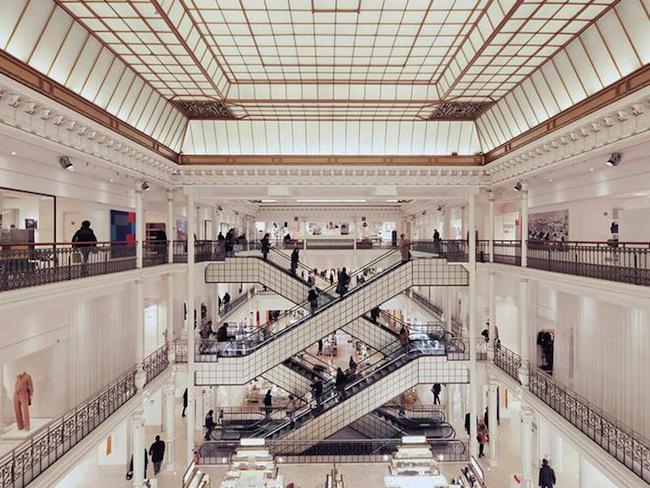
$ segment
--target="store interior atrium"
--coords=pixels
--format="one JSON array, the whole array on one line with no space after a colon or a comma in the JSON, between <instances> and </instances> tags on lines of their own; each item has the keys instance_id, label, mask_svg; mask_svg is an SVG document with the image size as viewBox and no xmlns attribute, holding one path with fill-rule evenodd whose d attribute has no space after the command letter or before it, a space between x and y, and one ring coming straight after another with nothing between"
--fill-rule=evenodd
<instances>
[{"instance_id":1,"label":"store interior atrium","mask_svg":"<svg viewBox=\"0 0 650 488\"><path fill-rule=\"evenodd\" d=\"M1 0L0 5L0 488L636 488L650 485L650 43L650 0Z\"/></svg>"}]
</instances>

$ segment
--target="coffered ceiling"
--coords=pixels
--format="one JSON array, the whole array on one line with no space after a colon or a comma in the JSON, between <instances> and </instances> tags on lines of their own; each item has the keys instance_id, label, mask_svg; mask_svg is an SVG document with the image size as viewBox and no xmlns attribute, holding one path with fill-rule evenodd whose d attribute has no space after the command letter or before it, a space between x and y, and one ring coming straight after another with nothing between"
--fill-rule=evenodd
<instances>
[{"instance_id":1,"label":"coffered ceiling","mask_svg":"<svg viewBox=\"0 0 650 488\"><path fill-rule=\"evenodd\" d=\"M409 154L427 154L431 147L450 152L485 152L526 131L647 64L650 51L650 0L3 0L0 24L0 48L173 150L199 154L228 153L230 149L259 144L260 136L290 126L275 142L264 142L269 148L284 147L283 139L300 141L287 154L322 154L310 144L308 134L316 130L315 141L331 140L339 122L356 130L353 144L337 140L322 147L353 147L352 153L387 153L392 144L366 152L368 131L379 126L393 136L388 123L411 127L419 141L419 133L428 134ZM465 139L427 140L443 126L445 134L461 134ZM468 120L475 126L470 131L464 125ZM251 134L250 141L241 139L241 134Z\"/></svg>"}]
</instances>

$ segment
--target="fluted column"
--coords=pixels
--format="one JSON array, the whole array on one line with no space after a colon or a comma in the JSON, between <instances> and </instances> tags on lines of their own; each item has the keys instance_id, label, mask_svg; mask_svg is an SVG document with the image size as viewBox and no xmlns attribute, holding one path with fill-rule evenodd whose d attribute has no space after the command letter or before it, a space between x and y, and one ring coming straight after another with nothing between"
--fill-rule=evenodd
<instances>
[{"instance_id":1,"label":"fluted column","mask_svg":"<svg viewBox=\"0 0 650 488\"><path fill-rule=\"evenodd\" d=\"M144 409L141 407L131 415L132 452L133 458L133 488L143 488L144 484L144 471L145 467L144 462L145 440L145 426Z\"/></svg>"},{"instance_id":2,"label":"fluted column","mask_svg":"<svg viewBox=\"0 0 650 488\"><path fill-rule=\"evenodd\" d=\"M495 196L494 192L490 191L489 196L489 211L488 234L488 246L489 258L490 262L494 262L494 250L495 228Z\"/></svg>"},{"instance_id":3,"label":"fluted column","mask_svg":"<svg viewBox=\"0 0 650 488\"><path fill-rule=\"evenodd\" d=\"M168 263L173 263L174 235L174 212L173 208L174 200L174 194L173 190L168 190L167 195L167 204L166 227L166 234L168 242Z\"/></svg>"},{"instance_id":4,"label":"fluted column","mask_svg":"<svg viewBox=\"0 0 650 488\"><path fill-rule=\"evenodd\" d=\"M468 222L469 236L469 336L467 339L469 346L469 372L470 386L469 399L470 403L469 407L470 417L470 453L476 457L478 454L477 427L476 421L478 413L478 385L476 357L477 349L476 338L478 334L477 311L476 261L476 234L474 230L476 226L476 217L475 192L470 190L468 197L469 203L469 217Z\"/></svg>"},{"instance_id":5,"label":"fluted column","mask_svg":"<svg viewBox=\"0 0 650 488\"><path fill-rule=\"evenodd\" d=\"M497 419L497 409L498 395L497 397L498 383L492 378L490 378L488 388L488 412L489 434L489 446L490 450L489 455L489 461L491 466L497 466L498 462L497 455L497 442L498 438Z\"/></svg>"},{"instance_id":6,"label":"fluted column","mask_svg":"<svg viewBox=\"0 0 650 488\"><path fill-rule=\"evenodd\" d=\"M176 461L175 456L176 451L175 440L175 407L174 384L173 380L163 386L163 392L165 408L165 437L166 447L165 451L166 455L166 463L169 469L173 469Z\"/></svg>"},{"instance_id":7,"label":"fluted column","mask_svg":"<svg viewBox=\"0 0 650 488\"><path fill-rule=\"evenodd\" d=\"M136 243L136 268L143 268L143 249L144 231L143 233L144 225L144 221L142 195L142 190L138 189L135 192L135 227L136 237L135 235Z\"/></svg>"},{"instance_id":8,"label":"fluted column","mask_svg":"<svg viewBox=\"0 0 650 488\"><path fill-rule=\"evenodd\" d=\"M519 371L519 375L522 385L528 385L528 365L530 357L529 350L530 339L528 302L529 302L529 278L521 278L519 285L519 311L518 309L520 340L520 348L521 366Z\"/></svg>"},{"instance_id":9,"label":"fluted column","mask_svg":"<svg viewBox=\"0 0 650 488\"><path fill-rule=\"evenodd\" d=\"M528 190L523 190L521 193L521 224L520 222L521 230L521 266L526 268L527 264L527 249L528 227Z\"/></svg>"},{"instance_id":10,"label":"fluted column","mask_svg":"<svg viewBox=\"0 0 650 488\"><path fill-rule=\"evenodd\" d=\"M532 438L533 412L530 408L522 407L520 415L521 423L521 450L522 456L521 460L522 484L522 488L533 488L532 473Z\"/></svg>"},{"instance_id":11,"label":"fluted column","mask_svg":"<svg viewBox=\"0 0 650 488\"><path fill-rule=\"evenodd\" d=\"M187 240L187 270L186 274L187 280L187 295L186 299L187 307L187 338L188 346L187 351L188 355L187 372L188 405L186 413L187 417L187 462L191 460L194 447L195 419L194 383L195 339L194 321L195 301L195 242L193 230L195 229L196 213L195 200L194 195L190 193L187 199L188 231Z\"/></svg>"},{"instance_id":12,"label":"fluted column","mask_svg":"<svg viewBox=\"0 0 650 488\"><path fill-rule=\"evenodd\" d=\"M496 323L496 314L495 291L495 272L490 269L488 279L488 307L489 329L490 344L488 348L489 350L489 354L492 356L494 352L494 345L497 338L496 333L497 324Z\"/></svg>"}]
</instances>

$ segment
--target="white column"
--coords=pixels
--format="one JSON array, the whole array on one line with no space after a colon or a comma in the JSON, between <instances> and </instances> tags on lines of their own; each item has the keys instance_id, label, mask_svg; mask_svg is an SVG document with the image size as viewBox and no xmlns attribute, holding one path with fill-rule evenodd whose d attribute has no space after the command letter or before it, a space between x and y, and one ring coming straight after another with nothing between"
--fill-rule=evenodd
<instances>
[{"instance_id":1,"label":"white column","mask_svg":"<svg viewBox=\"0 0 650 488\"><path fill-rule=\"evenodd\" d=\"M168 263L173 263L174 235L174 212L173 208L174 198L174 194L173 190L168 190L167 195L167 205L166 228L166 234L168 241Z\"/></svg>"},{"instance_id":2,"label":"white column","mask_svg":"<svg viewBox=\"0 0 650 488\"><path fill-rule=\"evenodd\" d=\"M137 369L136 378L136 385L140 391L144 386L146 378L143 368L143 363L145 356L144 305L144 285L142 277L135 280L136 307L135 316L136 340L136 365Z\"/></svg>"},{"instance_id":3,"label":"white column","mask_svg":"<svg viewBox=\"0 0 650 488\"><path fill-rule=\"evenodd\" d=\"M529 408L523 406L520 413L521 425L521 450L522 456L521 460L522 484L522 488L533 488L532 475L532 435L533 411Z\"/></svg>"},{"instance_id":4,"label":"white column","mask_svg":"<svg viewBox=\"0 0 650 488\"><path fill-rule=\"evenodd\" d=\"M4 370L4 365L0 362L0 435L4 432L5 425L4 424L4 411L3 407L5 399L4 390L3 380ZM2 196L0 196L0 206L1 204Z\"/></svg>"},{"instance_id":5,"label":"white column","mask_svg":"<svg viewBox=\"0 0 650 488\"><path fill-rule=\"evenodd\" d=\"M136 220L135 224L136 238L136 268L143 268L143 257L144 221L142 195L142 190L138 189L135 192L135 216Z\"/></svg>"},{"instance_id":6,"label":"white column","mask_svg":"<svg viewBox=\"0 0 650 488\"><path fill-rule=\"evenodd\" d=\"M496 314L495 291L495 272L492 270L489 271L488 304L489 332L489 335L491 342L489 346L489 351L493 354L496 337Z\"/></svg>"},{"instance_id":7,"label":"white column","mask_svg":"<svg viewBox=\"0 0 650 488\"><path fill-rule=\"evenodd\" d=\"M144 484L144 462L145 440L145 430L144 432L145 423L144 412L141 406L140 408L133 413L131 419L132 448L133 462L133 488L142 488Z\"/></svg>"},{"instance_id":8,"label":"white column","mask_svg":"<svg viewBox=\"0 0 650 488\"><path fill-rule=\"evenodd\" d=\"M195 338L194 321L195 299L195 268L194 264L195 260L195 241L193 231L195 228L196 212L194 195L190 193L187 200L188 229L187 244L187 295L186 299L187 307L187 330L188 352L187 377L188 401L187 414L187 462L191 461L194 448L195 420L194 383Z\"/></svg>"},{"instance_id":9,"label":"white column","mask_svg":"<svg viewBox=\"0 0 650 488\"><path fill-rule=\"evenodd\" d=\"M495 195L493 191L490 191L489 196L489 213L488 232L489 248L488 246L489 258L490 262L494 262L494 249L495 227Z\"/></svg>"},{"instance_id":10,"label":"white column","mask_svg":"<svg viewBox=\"0 0 650 488\"><path fill-rule=\"evenodd\" d=\"M218 220L218 209L215 207L211 207L210 213L211 217L212 225L212 234L210 238L211 240L215 240L215 242L218 238L219 229Z\"/></svg>"},{"instance_id":11,"label":"white column","mask_svg":"<svg viewBox=\"0 0 650 488\"><path fill-rule=\"evenodd\" d=\"M550 462L553 468L557 472L563 472L563 440L561 435L559 431L553 428L551 440L551 457Z\"/></svg>"},{"instance_id":12,"label":"white column","mask_svg":"<svg viewBox=\"0 0 650 488\"><path fill-rule=\"evenodd\" d=\"M246 217L246 227L245 234L247 242L248 243L250 243L251 239L251 234L250 230L251 224L251 219L250 217ZM296 238L298 237L297 235Z\"/></svg>"},{"instance_id":13,"label":"white column","mask_svg":"<svg viewBox=\"0 0 650 488\"><path fill-rule=\"evenodd\" d=\"M497 466L498 462L497 457L497 440L498 436L497 421L497 395L498 383L492 378L490 377L488 387L488 412L489 434L489 446L490 450L489 455L489 461L491 466Z\"/></svg>"},{"instance_id":14,"label":"white column","mask_svg":"<svg viewBox=\"0 0 650 488\"><path fill-rule=\"evenodd\" d=\"M456 384L447 384L444 390L445 392L446 407L447 411L446 415L448 420L451 424L454 418L455 418L453 410L454 404L454 393L457 386Z\"/></svg>"},{"instance_id":15,"label":"white column","mask_svg":"<svg viewBox=\"0 0 650 488\"><path fill-rule=\"evenodd\" d=\"M528 384L528 376L529 348L530 340L528 304L529 286L529 282L528 278L521 278L519 285L519 307L518 314L519 322L521 367L519 373L520 380L523 386Z\"/></svg>"},{"instance_id":16,"label":"white column","mask_svg":"<svg viewBox=\"0 0 650 488\"><path fill-rule=\"evenodd\" d=\"M176 450L175 441L175 407L174 384L173 380L163 386L163 392L165 408L165 435L166 448L165 450L167 468L173 469L175 462L175 454Z\"/></svg>"},{"instance_id":17,"label":"white column","mask_svg":"<svg viewBox=\"0 0 650 488\"><path fill-rule=\"evenodd\" d=\"M452 322L454 298L454 287L447 287L447 305L445 315L446 323L446 327L449 332L453 331L452 330Z\"/></svg>"},{"instance_id":18,"label":"white column","mask_svg":"<svg viewBox=\"0 0 650 488\"><path fill-rule=\"evenodd\" d=\"M442 235L445 240L449 240L453 239L451 228L451 208L447 207L446 207L444 211L444 233L442 233Z\"/></svg>"},{"instance_id":19,"label":"white column","mask_svg":"<svg viewBox=\"0 0 650 488\"><path fill-rule=\"evenodd\" d=\"M167 273L166 277L167 299L166 297L167 307L167 313L166 336L166 342L169 343L173 342L175 338L174 323L175 312L174 307L175 294L174 283L174 277L173 273Z\"/></svg>"},{"instance_id":20,"label":"white column","mask_svg":"<svg viewBox=\"0 0 650 488\"><path fill-rule=\"evenodd\" d=\"M527 248L528 226L528 190L523 190L521 193L521 258L521 266L526 268L527 264Z\"/></svg>"},{"instance_id":21,"label":"white column","mask_svg":"<svg viewBox=\"0 0 650 488\"><path fill-rule=\"evenodd\" d=\"M468 196L469 204L469 222L468 222L469 234L469 335L467 341L469 345L469 372L470 386L469 399L470 403L469 407L470 417L470 453L475 456L478 456L477 428L476 420L478 413L478 385L476 355L476 338L478 334L477 311L476 263L476 235L474 231L476 224L475 192L471 189Z\"/></svg>"}]
</instances>

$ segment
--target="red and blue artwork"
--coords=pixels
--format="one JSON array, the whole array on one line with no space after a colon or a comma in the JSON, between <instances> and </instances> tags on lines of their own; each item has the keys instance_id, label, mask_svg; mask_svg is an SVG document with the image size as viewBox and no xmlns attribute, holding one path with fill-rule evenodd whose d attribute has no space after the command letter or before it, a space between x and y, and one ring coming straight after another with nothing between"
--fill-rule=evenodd
<instances>
[{"instance_id":1,"label":"red and blue artwork","mask_svg":"<svg viewBox=\"0 0 650 488\"><path fill-rule=\"evenodd\" d=\"M110 210L110 220L111 242L135 242L136 232L135 228L136 216L134 212L129 212L114 210Z\"/></svg>"}]
</instances>

